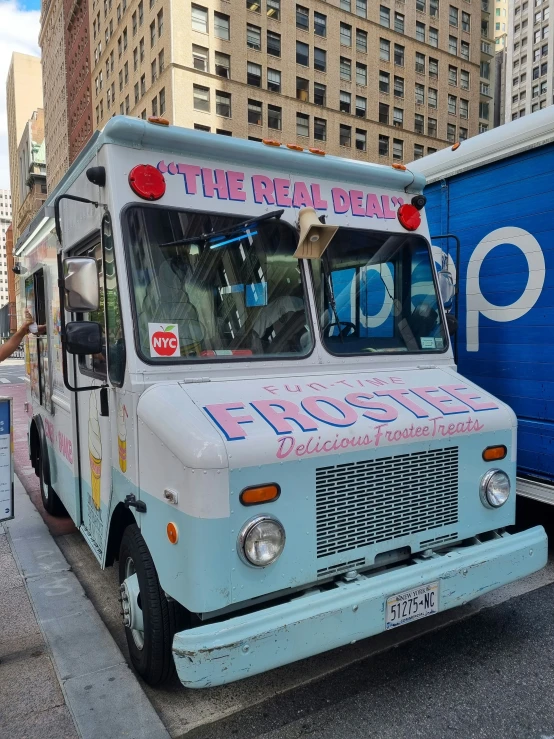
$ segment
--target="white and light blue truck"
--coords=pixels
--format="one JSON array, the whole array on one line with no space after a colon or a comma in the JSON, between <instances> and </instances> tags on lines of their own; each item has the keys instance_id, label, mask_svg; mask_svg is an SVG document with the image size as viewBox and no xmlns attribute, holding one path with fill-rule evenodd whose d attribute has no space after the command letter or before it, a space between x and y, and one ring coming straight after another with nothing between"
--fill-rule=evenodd
<instances>
[{"instance_id":1,"label":"white and light blue truck","mask_svg":"<svg viewBox=\"0 0 554 739\"><path fill-rule=\"evenodd\" d=\"M518 417L518 470L517 493L554 505L554 341L552 337L554 317L554 184L552 177L554 162L554 109L549 107L412 163L408 168L426 176L427 215L432 237L452 234L459 239L459 304L458 311L459 329L456 337L458 370L463 374L510 405ZM456 242L452 239L440 238L434 240L436 254L449 251L451 260L455 262Z\"/></svg>"},{"instance_id":2,"label":"white and light blue truck","mask_svg":"<svg viewBox=\"0 0 554 739\"><path fill-rule=\"evenodd\" d=\"M410 170L330 157L317 149L301 151L270 141L256 143L165 125L165 121L115 117L93 137L16 246L24 303L47 332L27 339L29 447L47 511L71 515L103 568L118 562L124 625L133 666L151 685L163 682L175 668L184 686L199 688L230 682L364 638L456 606L544 567L548 541L541 526L510 535L515 509L516 417L507 405L456 372L441 295L448 301L452 277L433 268L423 197L424 179Z\"/></svg>"}]
</instances>

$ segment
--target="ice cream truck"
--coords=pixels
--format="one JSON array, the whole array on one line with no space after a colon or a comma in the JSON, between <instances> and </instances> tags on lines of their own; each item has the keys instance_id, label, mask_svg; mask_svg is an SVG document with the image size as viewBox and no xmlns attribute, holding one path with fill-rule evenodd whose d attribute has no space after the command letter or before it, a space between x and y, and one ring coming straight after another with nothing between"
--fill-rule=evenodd
<instances>
[{"instance_id":1,"label":"ice cream truck","mask_svg":"<svg viewBox=\"0 0 554 739\"><path fill-rule=\"evenodd\" d=\"M456 372L443 302L451 299L452 275L433 269L423 198L424 179L400 165L386 166L326 156L324 151L266 140L259 143L170 126L164 120L115 117L92 138L17 245L22 301L45 331L27 338L29 449L47 511L72 517L102 567L118 566L123 620L133 667L150 684L160 684L175 670L184 686L200 688L234 681L434 615L544 567L548 544L542 526L513 534L517 418L509 407Z\"/></svg>"}]
</instances>

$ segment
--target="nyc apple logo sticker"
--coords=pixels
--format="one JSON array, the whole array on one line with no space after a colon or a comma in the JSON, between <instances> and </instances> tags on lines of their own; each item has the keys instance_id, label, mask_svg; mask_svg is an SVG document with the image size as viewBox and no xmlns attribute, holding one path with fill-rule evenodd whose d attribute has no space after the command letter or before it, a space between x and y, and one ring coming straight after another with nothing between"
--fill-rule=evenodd
<instances>
[{"instance_id":1,"label":"nyc apple logo sticker","mask_svg":"<svg viewBox=\"0 0 554 739\"><path fill-rule=\"evenodd\" d=\"M180 347L178 333L178 326L173 324L160 324L148 323L149 331L150 353L150 357L165 357L180 356Z\"/></svg>"}]
</instances>

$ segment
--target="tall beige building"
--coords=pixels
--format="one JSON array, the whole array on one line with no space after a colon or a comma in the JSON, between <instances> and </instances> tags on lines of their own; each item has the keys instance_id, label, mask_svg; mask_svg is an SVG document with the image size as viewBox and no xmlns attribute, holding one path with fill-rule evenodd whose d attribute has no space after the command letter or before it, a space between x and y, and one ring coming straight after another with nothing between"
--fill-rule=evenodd
<instances>
[{"instance_id":1,"label":"tall beige building","mask_svg":"<svg viewBox=\"0 0 554 739\"><path fill-rule=\"evenodd\" d=\"M9 302L8 291L8 270L7 245L8 231L12 217L12 208L10 191L6 190L0 189L0 308Z\"/></svg>"},{"instance_id":2,"label":"tall beige building","mask_svg":"<svg viewBox=\"0 0 554 739\"><path fill-rule=\"evenodd\" d=\"M46 180L48 192L52 190L62 177L69 167L69 137L68 133L66 68L64 11L63 0L42 0L39 42L42 54L42 69L44 88L44 115L46 162Z\"/></svg>"},{"instance_id":3,"label":"tall beige building","mask_svg":"<svg viewBox=\"0 0 554 739\"><path fill-rule=\"evenodd\" d=\"M40 58L15 52L12 57L6 83L7 103L8 135L11 201L11 209L13 213L13 222L14 244L20 234L18 221L20 184L19 179L18 146L27 123L37 108L41 108L43 99L41 67L41 62Z\"/></svg>"},{"instance_id":4,"label":"tall beige building","mask_svg":"<svg viewBox=\"0 0 554 739\"><path fill-rule=\"evenodd\" d=\"M103 127L110 116L121 113L142 117L161 115L178 125L252 139L268 138L322 149L333 154L385 163L412 159L487 129L492 117L492 106L482 94L482 54L492 60L493 44L482 47L489 34L488 15L483 28L482 0L416 0L414 4L396 0L329 0L304 0L300 3L282 0L92 0L90 8L93 104L95 127Z\"/></svg>"},{"instance_id":5,"label":"tall beige building","mask_svg":"<svg viewBox=\"0 0 554 739\"><path fill-rule=\"evenodd\" d=\"M494 4L494 35L496 50L496 52L506 47L506 43L509 32L508 22L509 10L509 4L508 0L482 0L492 5Z\"/></svg>"}]
</instances>

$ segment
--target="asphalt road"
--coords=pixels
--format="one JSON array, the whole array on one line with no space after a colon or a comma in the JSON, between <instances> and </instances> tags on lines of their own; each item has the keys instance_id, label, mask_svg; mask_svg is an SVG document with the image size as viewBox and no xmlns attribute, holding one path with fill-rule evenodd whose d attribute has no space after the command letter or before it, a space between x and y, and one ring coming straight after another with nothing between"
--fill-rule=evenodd
<instances>
[{"instance_id":1,"label":"asphalt road","mask_svg":"<svg viewBox=\"0 0 554 739\"><path fill-rule=\"evenodd\" d=\"M8 359L0 364L0 395L2 391L1 386L9 384L19 384L26 381L24 360L20 359Z\"/></svg>"}]
</instances>

